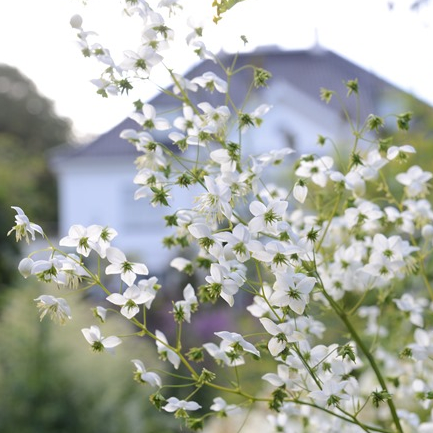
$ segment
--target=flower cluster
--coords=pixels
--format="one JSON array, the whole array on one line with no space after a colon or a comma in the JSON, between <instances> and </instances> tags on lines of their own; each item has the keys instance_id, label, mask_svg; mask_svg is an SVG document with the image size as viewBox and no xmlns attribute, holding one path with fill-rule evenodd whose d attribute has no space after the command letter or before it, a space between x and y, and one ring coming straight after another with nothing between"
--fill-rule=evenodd
<instances>
[{"instance_id":1,"label":"flower cluster","mask_svg":"<svg viewBox=\"0 0 433 433\"><path fill-rule=\"evenodd\" d=\"M325 154L323 147L316 153L299 155L293 163L294 149L272 150L256 155L242 153L244 132L260 127L271 107L265 103L245 113L246 100L236 107L230 96L230 76L239 72L221 67L221 77L211 71L189 80L167 68L174 86L165 92L175 100L179 115L173 120L160 116L151 104L137 103L133 116L138 128L125 130L120 135L138 149L135 199L148 199L155 206L169 206L175 186L190 190L191 204L164 217L174 233L161 241L177 253L170 266L187 277L194 277L182 290L183 299L174 294L170 314L176 337L160 330L152 323L153 301L161 291L170 297L170 289L160 285L144 263L131 262L125 253L113 245L117 232L110 227L73 225L57 247L49 241L49 257L44 260L23 259L18 267L23 276L54 283L62 290L101 290L107 304L94 307L95 316L103 323L116 313L134 326L131 335L152 341L163 364L182 373L184 396L169 395L171 374L164 377L146 368L142 360L133 359L135 381L158 388L151 400L156 407L183 419L190 428L198 430L210 415L230 416L255 403L266 402L271 413L267 418L273 431L409 432L428 431L433 422L433 341L432 314L433 290L427 270L433 246L433 210L426 198L432 174L416 166L406 166L415 149L409 145L395 146L375 135L377 125L385 120L371 115L364 124L352 125L355 139L350 154ZM95 33L83 30L81 17L72 18L84 56L93 56L108 67L95 83L102 97L132 89L132 78L148 79L154 67L163 65L163 53L175 36L162 13L153 10L145 0L125 0L125 11L143 22L141 46L134 51L125 51L125 58L117 64L103 46L87 42ZM194 342L195 347L185 346L184 323L195 325L195 317L202 309L233 310L237 329L219 329L212 333L213 341ZM65 299L44 295L35 300L41 313L63 323L73 315ZM111 351L127 337L103 337L99 326L93 325L81 331L94 352ZM186 43L201 57L219 61L203 44L203 24L190 19ZM17 240L44 233L39 226L31 222L20 208L14 207L17 212L15 230ZM207 409L192 399L196 392L204 387L219 393ZM253 65L254 76L250 88L257 87L272 75ZM268 172L284 169L283 182L277 186L266 181ZM358 98L357 81L348 81L348 98ZM180 10L174 0L159 3L170 13ZM255 364L261 366L261 380L250 386ZM215 105L214 93L225 95L225 105ZM156 134L167 134L164 143L155 139ZM322 91L330 99L334 91ZM118 275L119 287L111 287ZM234 403L223 399L236 395Z\"/></svg>"}]
</instances>

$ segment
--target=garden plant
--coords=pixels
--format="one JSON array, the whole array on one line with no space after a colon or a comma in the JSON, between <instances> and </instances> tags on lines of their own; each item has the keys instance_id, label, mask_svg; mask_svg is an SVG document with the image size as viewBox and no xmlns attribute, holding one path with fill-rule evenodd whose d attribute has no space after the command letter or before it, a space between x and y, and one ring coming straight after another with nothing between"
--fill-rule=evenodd
<instances>
[{"instance_id":1,"label":"garden plant","mask_svg":"<svg viewBox=\"0 0 433 433\"><path fill-rule=\"evenodd\" d=\"M269 423L269 431L292 432L432 432L433 366L432 290L430 266L433 241L433 211L427 197L432 174L409 162L416 149L409 143L394 142L391 136L384 136L385 127L408 131L411 113L391 114L383 118L372 112L366 119L352 118L344 107L349 99L358 104L362 85L355 77L346 77L347 94L339 95L332 89L318 89L324 104L338 100L354 135L351 143L334 143L332 137L318 136L317 150L306 155L272 142L265 153L254 155L243 146L243 136L262 126L271 107L265 103L250 111L245 108L252 90L272 84L272 73L254 65L237 69L236 60L228 66L206 48L206 28L190 19L185 47L220 66L220 75L209 72L189 80L165 64L165 55L176 35L169 25L171 17L183 14L180 0L124 0L122 12L142 22L141 45L137 51L127 50L123 59L114 59L79 15L70 20L84 55L101 61L103 72L94 82L103 98L130 92L136 85L157 86L172 97L178 108L174 122L142 100L136 100L132 117L138 126L122 132L122 137L137 149L136 198L167 209L165 220L173 234L161 240L161 248L171 248L178 253L171 266L192 280L175 294L162 284L144 263L137 263L116 246L116 227L73 225L56 245L36 222L31 222L22 209L15 206L16 220L10 234L30 242L41 236L47 243L46 249L32 252L18 264L21 274L59 287L59 296L43 295L35 300L41 315L65 325L73 316L67 298L86 291L99 293L99 298L77 338L84 338L95 352L119 351L127 338L150 341L167 369L148 364L145 354L124 367L138 383L155 389L148 404L173 415L191 430L204 430L211 418L238 416L260 410ZM211 339L191 342L183 329L192 327L201 309L234 310L237 318L228 328L217 329ZM175 329L171 336L153 326L154 300L169 293L173 298L166 319ZM236 105L231 97L231 77L248 71L252 80L243 102ZM103 324L116 314L132 324L130 335L106 335ZM192 191L190 208L174 209L170 202L175 187ZM215 27L237 1L215 0ZM206 98L196 103L191 98L200 88L206 95L223 94L224 105L213 106ZM159 85L153 70L163 67L173 83L169 88ZM155 140L155 133L166 133L166 140Z\"/></svg>"}]
</instances>

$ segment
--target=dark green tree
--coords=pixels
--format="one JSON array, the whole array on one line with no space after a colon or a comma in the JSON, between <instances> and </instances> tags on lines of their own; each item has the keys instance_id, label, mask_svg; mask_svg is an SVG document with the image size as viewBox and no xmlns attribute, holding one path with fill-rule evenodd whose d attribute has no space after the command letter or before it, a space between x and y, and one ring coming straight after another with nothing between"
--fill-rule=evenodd
<instances>
[{"instance_id":1,"label":"dark green tree","mask_svg":"<svg viewBox=\"0 0 433 433\"><path fill-rule=\"evenodd\" d=\"M46 227L54 226L57 219L57 197L55 180L48 167L46 155L47 150L68 140L71 134L71 126L69 121L58 116L55 112L53 103L39 93L33 82L24 76L15 68L0 64L0 206L2 210L0 214L0 287L10 284L16 265L13 255L16 250L13 237L7 238L6 233L12 227L14 212L10 209L11 205L21 206L33 220L37 220Z\"/></svg>"}]
</instances>

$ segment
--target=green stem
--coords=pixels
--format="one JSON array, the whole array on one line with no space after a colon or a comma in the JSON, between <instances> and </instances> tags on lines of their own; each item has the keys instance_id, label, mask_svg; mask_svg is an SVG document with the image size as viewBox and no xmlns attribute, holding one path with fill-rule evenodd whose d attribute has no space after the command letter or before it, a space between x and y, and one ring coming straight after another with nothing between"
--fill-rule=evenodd
<instances>
[{"instance_id":1,"label":"green stem","mask_svg":"<svg viewBox=\"0 0 433 433\"><path fill-rule=\"evenodd\" d=\"M318 406L312 403L305 401L297 400L293 400L293 402L299 404L309 406L318 409L338 418L350 423L358 425L366 431L371 431L383 433L394 433L390 430L384 429L377 427L367 425L360 422L351 416L354 419L347 418L344 416L336 413L324 407Z\"/></svg>"},{"instance_id":2,"label":"green stem","mask_svg":"<svg viewBox=\"0 0 433 433\"><path fill-rule=\"evenodd\" d=\"M322 285L322 292L333 309L342 321L350 333L353 339L369 362L383 391L388 392L387 386L379 367L376 362L372 354L364 343L352 324L346 314L326 291ZM404 433L393 401L391 397L387 402L391 415L398 432Z\"/></svg>"}]
</instances>

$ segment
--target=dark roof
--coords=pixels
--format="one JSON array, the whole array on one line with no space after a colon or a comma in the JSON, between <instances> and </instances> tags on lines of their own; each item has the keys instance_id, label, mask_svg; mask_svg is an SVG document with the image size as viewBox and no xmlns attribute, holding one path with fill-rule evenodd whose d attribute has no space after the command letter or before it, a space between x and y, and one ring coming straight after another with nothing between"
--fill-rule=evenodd
<instances>
[{"instance_id":1,"label":"dark roof","mask_svg":"<svg viewBox=\"0 0 433 433\"><path fill-rule=\"evenodd\" d=\"M307 50L284 51L273 47L265 47L249 53L239 54L236 61L235 70L250 64L270 71L272 75L269 85L274 81L286 81L301 92L315 100L320 101L320 88L326 88L337 92L343 97L348 93L344 83L349 80L358 79L360 92L359 97L360 116L362 120L370 113L381 114L376 112L380 100L388 94L405 93L379 77L336 54L321 47L317 47ZM119 137L122 130L130 128L137 129L138 124L134 121L128 118L86 146L70 146L66 149L54 153L54 159L83 157L136 155L135 147ZM252 79L252 69L248 68L233 77L231 83L231 97L236 105L241 104ZM189 79L199 76L208 71L213 71L218 75L224 77L221 73L221 67L210 60L206 60L193 67L185 76ZM193 102L207 101L214 106L224 104L224 96L216 92L204 95L201 89L197 92L189 95ZM160 111L164 111L169 107L173 107L173 98L162 93L149 102ZM218 57L226 68L232 65L234 58L234 54L223 54ZM354 117L356 110L355 97L345 99L349 113ZM328 105L332 110L343 111L334 97Z\"/></svg>"}]
</instances>

